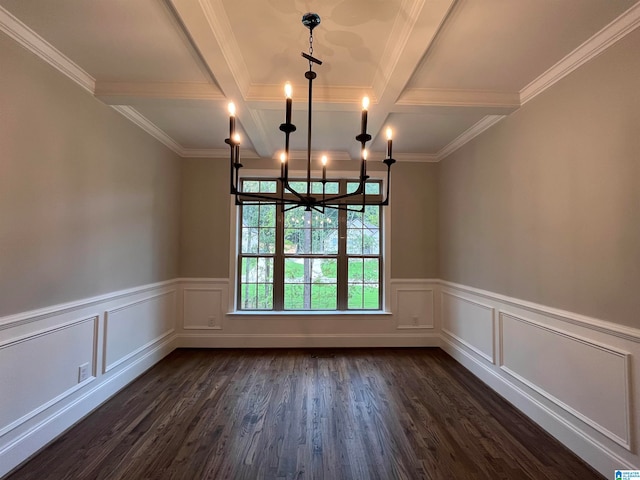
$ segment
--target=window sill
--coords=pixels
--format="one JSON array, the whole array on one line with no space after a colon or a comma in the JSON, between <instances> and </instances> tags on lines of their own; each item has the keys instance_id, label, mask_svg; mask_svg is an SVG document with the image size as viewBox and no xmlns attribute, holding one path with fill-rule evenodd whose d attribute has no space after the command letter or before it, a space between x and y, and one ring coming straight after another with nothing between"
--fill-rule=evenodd
<instances>
[{"instance_id":1,"label":"window sill","mask_svg":"<svg viewBox=\"0 0 640 480\"><path fill-rule=\"evenodd\" d=\"M258 316L275 317L310 317L333 316L366 317L392 316L391 312L379 310L351 310L349 311L233 311L225 314L230 317L254 317Z\"/></svg>"}]
</instances>

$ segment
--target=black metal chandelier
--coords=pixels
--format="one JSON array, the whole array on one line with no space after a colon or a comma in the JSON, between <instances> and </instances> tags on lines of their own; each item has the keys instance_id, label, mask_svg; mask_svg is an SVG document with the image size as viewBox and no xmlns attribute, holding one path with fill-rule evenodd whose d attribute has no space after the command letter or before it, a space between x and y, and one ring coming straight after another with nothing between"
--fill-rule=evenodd
<instances>
[{"instance_id":1,"label":"black metal chandelier","mask_svg":"<svg viewBox=\"0 0 640 480\"><path fill-rule=\"evenodd\" d=\"M311 158L312 114L312 103L313 81L317 75L313 70L313 64L322 65L322 61L313 56L313 29L320 24L320 16L315 13L306 13L302 18L303 25L309 29L309 54L302 52L302 57L309 61L309 70L304 74L308 82L308 122L306 162L307 160L306 179L295 179L295 184L305 186L300 192L290 184L289 171L289 158L290 135L296 131L296 126L291 123L292 111L292 89L290 83L285 84L286 107L285 122L278 127L285 135L285 148L280 158L281 166L279 177L264 180L274 180L280 183L280 196L244 191L240 188L239 171L243 166L240 162L240 137L236 132L236 112L234 103L229 103L229 138L225 139L230 148L230 193L235 196L236 205L257 202L279 205L286 210L302 207L307 211L315 210L321 212L326 208L360 211L367 205L385 206L389 204L390 170L395 161L392 157L392 135L391 128L387 128L387 147L386 158L382 161L387 167L386 194L367 194L367 181L371 178L367 174L367 153L366 144L373 138L366 132L369 101L368 97L364 97L362 102L361 131L355 138L361 145L360 171L357 181L357 187L348 193L330 194L325 192L327 182L335 179L327 180L327 157L322 155L322 178L312 177ZM311 192L313 183L321 183L322 193Z\"/></svg>"}]
</instances>

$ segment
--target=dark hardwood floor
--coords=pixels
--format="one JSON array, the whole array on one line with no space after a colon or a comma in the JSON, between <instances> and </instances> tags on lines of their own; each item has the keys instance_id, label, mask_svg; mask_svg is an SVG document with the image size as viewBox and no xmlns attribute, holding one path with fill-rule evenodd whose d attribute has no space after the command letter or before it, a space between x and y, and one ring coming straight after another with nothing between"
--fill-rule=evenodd
<instances>
[{"instance_id":1,"label":"dark hardwood floor","mask_svg":"<svg viewBox=\"0 0 640 480\"><path fill-rule=\"evenodd\" d=\"M507 479L604 479L439 349L254 350L179 350L175 351L7 478L12 479L181 479Z\"/></svg>"}]
</instances>

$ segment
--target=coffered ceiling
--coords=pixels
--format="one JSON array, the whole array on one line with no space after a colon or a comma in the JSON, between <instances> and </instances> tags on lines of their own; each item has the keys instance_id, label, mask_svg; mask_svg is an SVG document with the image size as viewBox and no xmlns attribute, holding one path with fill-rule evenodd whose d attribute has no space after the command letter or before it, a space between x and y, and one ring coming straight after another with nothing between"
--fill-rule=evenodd
<instances>
[{"instance_id":1,"label":"coffered ceiling","mask_svg":"<svg viewBox=\"0 0 640 480\"><path fill-rule=\"evenodd\" d=\"M290 80L294 88L294 122L298 128L291 145L297 156L306 148L307 63L299 53L308 51L308 31L301 23L302 14L312 10L323 19L314 32L314 55L324 63L315 67L313 148L337 160L359 157L359 149L354 137L359 132L360 100L365 95L370 96L369 131L373 137L372 158L383 158L382 130L389 124L395 130L394 147L398 160L437 161L515 109L640 24L640 2L633 0L329 0L318 2L295 0L0 0L0 29L61 70L106 104L110 105L183 156L227 156L224 140L228 133L227 102L232 100L237 104L245 157L272 157L283 147L283 136L277 128L284 119L283 83Z\"/></svg>"}]
</instances>

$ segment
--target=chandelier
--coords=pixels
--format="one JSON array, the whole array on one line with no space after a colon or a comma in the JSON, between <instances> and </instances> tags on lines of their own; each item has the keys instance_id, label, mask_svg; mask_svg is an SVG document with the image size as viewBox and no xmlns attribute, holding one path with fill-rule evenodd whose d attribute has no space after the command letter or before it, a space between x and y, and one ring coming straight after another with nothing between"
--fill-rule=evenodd
<instances>
[{"instance_id":1,"label":"chandelier","mask_svg":"<svg viewBox=\"0 0 640 480\"><path fill-rule=\"evenodd\" d=\"M307 211L315 210L321 212L326 208L356 211L363 212L366 205L387 206L389 201L390 170L395 161L392 157L392 129L387 127L387 145L386 158L382 161L386 166L386 192L369 193L367 188L371 183L367 174L367 153L366 144L373 138L367 132L367 122L369 103L368 97L362 98L361 131L354 139L361 144L360 167L355 188L346 193L332 194L326 191L327 182L347 180L353 185L355 178L327 180L327 158L324 154L321 159L321 177L312 177L312 166L311 157L313 80L318 76L313 70L313 64L322 65L322 61L313 56L313 29L319 25L321 20L317 13L306 13L302 18L303 25L309 29L309 54L302 52L302 56L309 62L309 70L304 74L308 82L308 117L306 167L306 179L289 178L289 158L290 136L297 129L291 122L292 112L292 91L291 84L287 82L285 86L285 122L278 127L285 135L285 150L280 156L281 165L279 177L260 179L280 182L279 195L270 195L258 192L243 191L240 187L239 178L239 171L243 166L240 162L240 137L236 130L236 111L234 103L229 103L229 138L225 139L230 148L230 193L235 196L236 205L258 202L279 205L285 210L302 207ZM313 185L321 185L321 194Z\"/></svg>"}]
</instances>

